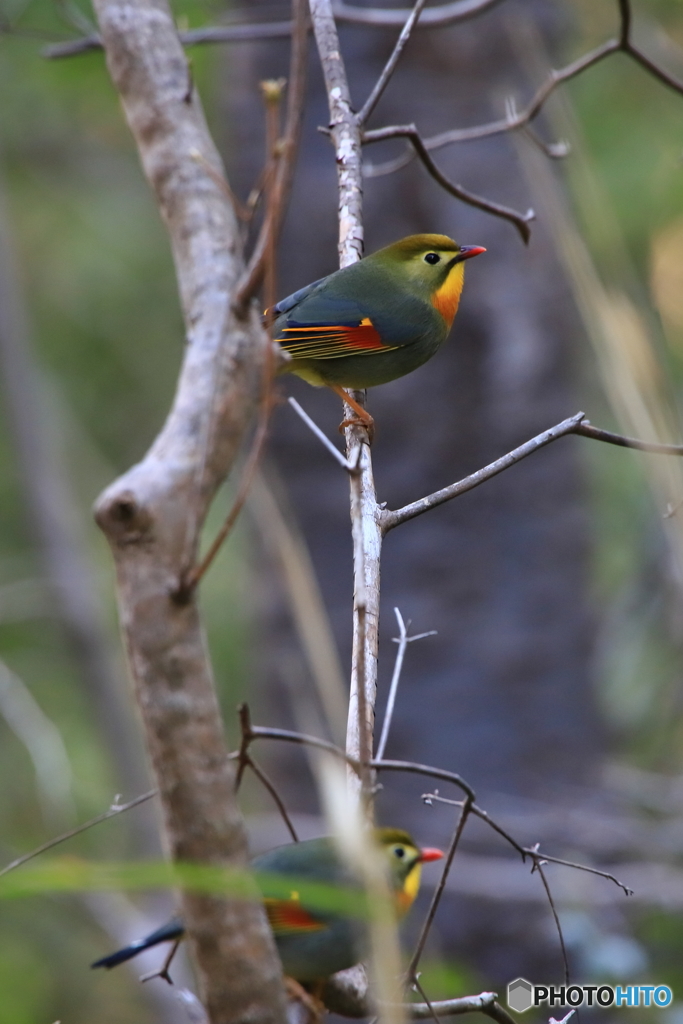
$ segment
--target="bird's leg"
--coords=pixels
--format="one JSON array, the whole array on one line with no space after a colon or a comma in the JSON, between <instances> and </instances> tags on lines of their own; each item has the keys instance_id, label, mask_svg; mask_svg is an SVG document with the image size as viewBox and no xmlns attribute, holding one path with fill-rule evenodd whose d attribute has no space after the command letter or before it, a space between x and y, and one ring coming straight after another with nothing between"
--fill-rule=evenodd
<instances>
[{"instance_id":1,"label":"bird's leg","mask_svg":"<svg viewBox=\"0 0 683 1024\"><path fill-rule=\"evenodd\" d=\"M170 976L169 971L170 966L175 955L182 940L181 938L177 938L174 942L169 953L160 970L156 971L150 972L140 977L140 982L145 982L154 978L159 977L167 981L170 985L174 984Z\"/></svg>"},{"instance_id":2,"label":"bird's leg","mask_svg":"<svg viewBox=\"0 0 683 1024\"><path fill-rule=\"evenodd\" d=\"M368 432L369 439L371 442L374 435L374 419L350 394L339 385L330 384L326 385L337 394L347 405L351 407L356 414L357 418L349 419L345 419L340 425L339 429L341 433L347 425L359 425L364 427Z\"/></svg>"},{"instance_id":3,"label":"bird's leg","mask_svg":"<svg viewBox=\"0 0 683 1024\"><path fill-rule=\"evenodd\" d=\"M318 995L318 991L322 991L323 985L315 988L314 992L308 992L300 983L290 976L285 976L284 980L285 984L285 989L290 1000L299 1002L307 1009L311 1017L314 1022L320 1022L324 1014L327 1012L324 1004Z\"/></svg>"}]
</instances>

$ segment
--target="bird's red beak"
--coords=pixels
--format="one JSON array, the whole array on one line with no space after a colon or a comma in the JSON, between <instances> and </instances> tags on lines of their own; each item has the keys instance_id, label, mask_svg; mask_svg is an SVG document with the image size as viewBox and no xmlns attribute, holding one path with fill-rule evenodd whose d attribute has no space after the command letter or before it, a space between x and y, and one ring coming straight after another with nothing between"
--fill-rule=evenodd
<instances>
[{"instance_id":1,"label":"bird's red beak","mask_svg":"<svg viewBox=\"0 0 683 1024\"><path fill-rule=\"evenodd\" d=\"M485 247L477 246L461 246L458 255L458 261L465 260L474 257L487 251Z\"/></svg>"},{"instance_id":2,"label":"bird's red beak","mask_svg":"<svg viewBox=\"0 0 683 1024\"><path fill-rule=\"evenodd\" d=\"M421 863L436 861L442 859L444 856L444 852L437 848L422 848L420 851L420 861Z\"/></svg>"}]
</instances>

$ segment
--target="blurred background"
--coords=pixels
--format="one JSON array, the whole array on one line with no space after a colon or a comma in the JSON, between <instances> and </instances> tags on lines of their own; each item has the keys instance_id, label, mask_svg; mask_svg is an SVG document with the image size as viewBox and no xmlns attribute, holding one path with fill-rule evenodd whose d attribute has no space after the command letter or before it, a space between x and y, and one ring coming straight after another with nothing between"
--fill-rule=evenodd
<instances>
[{"instance_id":1,"label":"blurred background","mask_svg":"<svg viewBox=\"0 0 683 1024\"><path fill-rule=\"evenodd\" d=\"M391 676L396 605L415 631L439 631L408 650L388 754L437 764L467 777L482 804L523 843L613 870L637 891L630 900L608 883L554 867L547 872L559 905L574 979L668 984L682 993L683 701L683 474L679 462L567 437L487 485L389 535L384 549L379 705ZM99 53L50 62L40 55L45 44L87 32L91 12L70 0L0 0L0 708L0 852L3 862L150 786L119 645L110 558L89 511L102 487L144 453L164 419L182 354L183 330L168 243ZM545 142L566 143L567 157L552 161L525 133L447 147L434 155L448 176L482 195L538 214L526 250L511 226L447 197L416 163L366 181L366 246L369 251L411 232L440 231L489 250L469 271L451 342L428 366L368 396L378 426L374 454L379 499L394 508L462 476L581 408L595 424L652 439L679 441L683 348L683 98L618 54L557 91L534 127ZM618 5L584 0L507 0L477 20L416 34L370 125L416 122L424 135L502 117L510 95L522 106L546 74L616 33ZM161 980L140 987L134 971L90 975L89 962L165 916L169 900L109 894L95 897L45 896L5 903L0 910L0 1024L186 1020L165 998ZM421 980L432 998L503 987L519 973L537 982L561 982L560 949L540 882L492 834L473 824L457 859ZM202 587L202 603L229 736L236 737L235 705L246 697L259 724L291 726L311 686L263 519L246 513ZM284 404L273 417L267 472L292 524L306 539L345 667L349 664L351 564L346 478ZM193 72L236 194L245 201L262 165L264 124L258 81L288 73L287 42L192 49ZM335 171L329 143L315 128L328 120L320 73L312 46L309 99L296 185L280 248L279 294L285 294L336 267ZM159 854L155 810L151 802L80 836L61 851L98 860ZM447 843L454 809L420 801L426 786L394 777L378 796L381 821L410 828L423 843ZM683 79L683 10L677 0L635 0L636 38L654 60ZM361 105L392 46L396 32L344 25L341 35L355 101ZM262 751L305 835L324 828L306 762L290 752ZM178 1L179 25L287 18L287 5ZM341 408L336 397L286 377L281 383L334 438ZM287 840L266 795L250 784L243 795L258 846ZM374 167L403 153L399 142L365 151ZM232 480L216 501L209 537L229 504ZM682 1024L676 1004L656 1019Z\"/></svg>"}]
</instances>

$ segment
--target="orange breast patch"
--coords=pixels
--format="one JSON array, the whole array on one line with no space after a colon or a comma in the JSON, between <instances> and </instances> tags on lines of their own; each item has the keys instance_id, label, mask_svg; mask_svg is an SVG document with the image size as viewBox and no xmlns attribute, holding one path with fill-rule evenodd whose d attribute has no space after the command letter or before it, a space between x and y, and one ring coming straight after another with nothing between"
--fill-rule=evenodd
<instances>
[{"instance_id":1,"label":"orange breast patch","mask_svg":"<svg viewBox=\"0 0 683 1024\"><path fill-rule=\"evenodd\" d=\"M450 329L458 308L464 280L464 263L458 263L453 267L446 280L432 296L432 305L441 315Z\"/></svg>"}]
</instances>

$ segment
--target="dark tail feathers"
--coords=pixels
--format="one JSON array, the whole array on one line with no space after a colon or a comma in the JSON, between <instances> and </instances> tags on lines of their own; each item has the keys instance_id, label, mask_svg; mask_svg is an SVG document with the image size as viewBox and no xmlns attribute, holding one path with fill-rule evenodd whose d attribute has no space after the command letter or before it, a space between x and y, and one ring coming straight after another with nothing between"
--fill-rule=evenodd
<instances>
[{"instance_id":1,"label":"dark tail feathers","mask_svg":"<svg viewBox=\"0 0 683 1024\"><path fill-rule=\"evenodd\" d=\"M175 918L144 938L136 941L124 948L91 964L91 968L102 968L110 969L133 958L141 952L158 944L169 941L173 941L182 937L184 933L184 929L181 919Z\"/></svg>"}]
</instances>

